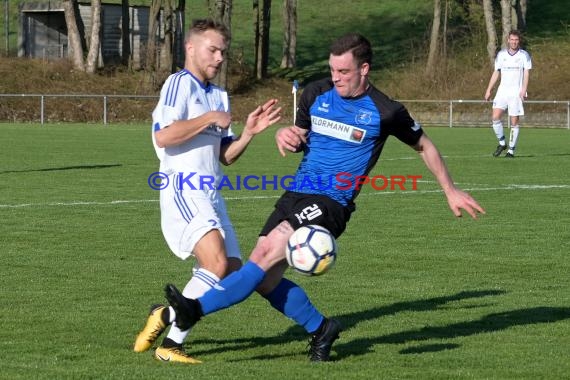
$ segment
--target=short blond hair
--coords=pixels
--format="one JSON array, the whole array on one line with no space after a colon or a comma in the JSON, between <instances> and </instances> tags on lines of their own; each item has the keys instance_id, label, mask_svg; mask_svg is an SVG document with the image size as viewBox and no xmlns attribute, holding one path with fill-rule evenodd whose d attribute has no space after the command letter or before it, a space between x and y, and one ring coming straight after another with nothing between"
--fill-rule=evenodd
<instances>
[{"instance_id":1,"label":"short blond hair","mask_svg":"<svg viewBox=\"0 0 570 380\"><path fill-rule=\"evenodd\" d=\"M209 30L213 30L221 34L225 41L228 42L230 39L230 33L228 29L225 25L214 20L210 18L205 19L194 19L191 26L187 32L185 36L186 43L192 35L201 34Z\"/></svg>"}]
</instances>

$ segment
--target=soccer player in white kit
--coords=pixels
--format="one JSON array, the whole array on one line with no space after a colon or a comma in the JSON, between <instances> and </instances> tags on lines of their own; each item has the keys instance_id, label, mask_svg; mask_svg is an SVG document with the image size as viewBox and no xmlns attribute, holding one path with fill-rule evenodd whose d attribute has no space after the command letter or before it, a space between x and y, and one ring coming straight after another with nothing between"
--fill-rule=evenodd
<instances>
[{"instance_id":1,"label":"soccer player in white kit","mask_svg":"<svg viewBox=\"0 0 570 380\"><path fill-rule=\"evenodd\" d=\"M527 96L527 89L529 81L529 76L532 65L531 58L528 52L520 48L521 35L519 31L513 30L509 33L507 42L508 47L499 51L495 59L494 66L494 71L490 79L485 95L485 100L489 101L491 97L491 92L500 76L500 83L493 101L492 122L492 126L499 143L493 155L495 157L500 156L503 151L507 149L501 118L507 108L511 123L511 130L506 157L513 158L519 134L519 117L524 115L523 101Z\"/></svg>"},{"instance_id":2,"label":"soccer player in white kit","mask_svg":"<svg viewBox=\"0 0 570 380\"><path fill-rule=\"evenodd\" d=\"M220 163L231 165L244 151L254 136L280 120L281 108L276 106L277 99L269 100L249 114L242 135L235 137L230 127L231 117L227 91L209 82L217 75L223 61L229 38L228 30L222 25L211 20L195 20L185 37L185 62L184 69L168 77L162 88L159 101L152 114L153 120L152 140L158 156L165 186L160 192L161 224L163 235L171 251L183 261L193 255L197 261L192 277L183 290L185 296L191 298L199 297L228 274L241 266L241 257L238 242L221 194L216 188L223 176ZM182 344L189 332L180 330L174 322L174 314L165 305L154 305L143 329L137 336L133 350L141 353L150 349L161 333L171 324L169 332L154 354L155 358L164 361L190 363L200 363L184 351Z\"/></svg>"}]
</instances>

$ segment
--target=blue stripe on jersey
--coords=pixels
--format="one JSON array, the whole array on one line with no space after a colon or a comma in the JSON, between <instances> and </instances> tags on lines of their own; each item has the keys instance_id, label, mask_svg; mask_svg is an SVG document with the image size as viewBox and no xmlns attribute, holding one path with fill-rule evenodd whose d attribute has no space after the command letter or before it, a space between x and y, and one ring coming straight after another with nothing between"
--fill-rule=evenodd
<instances>
[{"instance_id":1,"label":"blue stripe on jersey","mask_svg":"<svg viewBox=\"0 0 570 380\"><path fill-rule=\"evenodd\" d=\"M190 223L191 219L192 219L191 216L188 216L187 211L183 206L183 204L184 202L180 200L179 193L177 192L174 198L174 200L178 208L183 219L188 223Z\"/></svg>"},{"instance_id":2,"label":"blue stripe on jersey","mask_svg":"<svg viewBox=\"0 0 570 380\"><path fill-rule=\"evenodd\" d=\"M318 95L310 107L311 127L308 137L310 147L300 165L296 175L296 187L294 191L312 194L324 194L344 205L349 204L355 195L355 188L346 189L346 183L338 181L336 177L339 173L348 173L354 184L356 176L366 175L375 159L374 155L377 151L376 145L381 144L379 138L381 130L381 115L373 100L368 96L364 96L354 99L345 99L339 96L336 90L333 88Z\"/></svg>"},{"instance_id":3,"label":"blue stripe on jersey","mask_svg":"<svg viewBox=\"0 0 570 380\"><path fill-rule=\"evenodd\" d=\"M181 190L176 190L175 193L174 200L179 210L181 215L186 222L190 224L190 222L194 216L184 198ZM174 177L174 181L177 182L179 177L176 174ZM178 183L175 183L174 186L178 186Z\"/></svg>"},{"instance_id":4,"label":"blue stripe on jersey","mask_svg":"<svg viewBox=\"0 0 570 380\"><path fill-rule=\"evenodd\" d=\"M189 73L185 70L182 70L177 73L173 75L171 79L167 90L167 94L165 97L165 105L170 106L174 106L176 101L176 97L179 89L181 78Z\"/></svg>"},{"instance_id":5,"label":"blue stripe on jersey","mask_svg":"<svg viewBox=\"0 0 570 380\"><path fill-rule=\"evenodd\" d=\"M359 192L355 187L357 177L367 175L378 160L387 138L392 135L412 147L417 143L423 132L402 104L391 99L386 95L370 85L364 94L354 98L341 98L329 77L308 85L302 94L297 113L296 125L309 130L307 144L304 150L304 156L297 171L293 191L301 193L325 195L343 205L351 205Z\"/></svg>"},{"instance_id":6,"label":"blue stripe on jersey","mask_svg":"<svg viewBox=\"0 0 570 380\"><path fill-rule=\"evenodd\" d=\"M153 127L154 132L156 132L160 130L160 123L156 122L154 125L154 129Z\"/></svg>"},{"instance_id":7,"label":"blue stripe on jersey","mask_svg":"<svg viewBox=\"0 0 570 380\"><path fill-rule=\"evenodd\" d=\"M205 283L209 286L212 287L218 283L218 281L214 278L210 277L209 275L205 273L200 270L198 270L192 275L195 277L199 279Z\"/></svg>"},{"instance_id":8,"label":"blue stripe on jersey","mask_svg":"<svg viewBox=\"0 0 570 380\"><path fill-rule=\"evenodd\" d=\"M186 72L199 84L199 85L202 90L204 90L205 93L210 93L208 92L212 91L212 86L210 82L204 83L201 81L189 71Z\"/></svg>"}]
</instances>

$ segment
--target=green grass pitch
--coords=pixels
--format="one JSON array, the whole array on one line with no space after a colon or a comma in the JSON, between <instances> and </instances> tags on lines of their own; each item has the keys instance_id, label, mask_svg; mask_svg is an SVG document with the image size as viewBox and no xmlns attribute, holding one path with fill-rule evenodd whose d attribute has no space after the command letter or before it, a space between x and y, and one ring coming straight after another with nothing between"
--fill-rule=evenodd
<instances>
[{"instance_id":1,"label":"green grass pitch","mask_svg":"<svg viewBox=\"0 0 570 380\"><path fill-rule=\"evenodd\" d=\"M309 364L306 355L307 336L301 329L272 309L256 293L242 304L207 317L193 330L185 348L205 363L195 366L157 363L149 352L137 355L130 349L152 303L163 301L163 285L170 281L182 287L189 277L192 263L180 261L169 252L159 229L158 192L150 189L146 178L159 167L151 145L149 125L3 125L0 158L0 347L1 378L15 379L213 378L362 379L368 378L477 379L547 379L568 378L570 342L570 177L570 130L522 130L515 160L490 157L496 145L492 129L425 128L442 152L455 181L474 196L488 212L477 221L453 216L435 182L415 152L391 138L372 175L422 175L416 190L377 191L365 185L346 233L338 241L340 249L336 267L320 278L307 278L291 272L288 277L303 285L315 304L327 315L337 317L346 328L333 348L333 363ZM246 258L280 191L225 191L228 206ZM279 157L270 132L256 138L241 160L226 169L227 176L293 174L299 156Z\"/></svg>"}]
</instances>

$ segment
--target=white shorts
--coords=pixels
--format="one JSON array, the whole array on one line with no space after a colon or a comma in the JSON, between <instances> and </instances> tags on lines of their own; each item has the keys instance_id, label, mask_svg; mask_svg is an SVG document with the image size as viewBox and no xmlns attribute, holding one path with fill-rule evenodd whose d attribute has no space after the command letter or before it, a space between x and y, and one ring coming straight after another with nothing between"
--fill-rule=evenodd
<instances>
[{"instance_id":1,"label":"white shorts","mask_svg":"<svg viewBox=\"0 0 570 380\"><path fill-rule=\"evenodd\" d=\"M174 175L170 175L170 185L160 191L161 225L163 234L169 247L174 254L184 260L193 254L193 250L198 241L208 232L214 229L218 229L224 238L226 253L227 257L241 258L237 237L226 210L226 205L219 192L213 191L209 193L201 190L187 190L179 191L174 187Z\"/></svg>"},{"instance_id":2,"label":"white shorts","mask_svg":"<svg viewBox=\"0 0 570 380\"><path fill-rule=\"evenodd\" d=\"M498 93L497 94L493 101L493 108L498 108L504 110L508 109L508 116L524 116L523 102L518 94L514 95L506 95Z\"/></svg>"}]
</instances>

